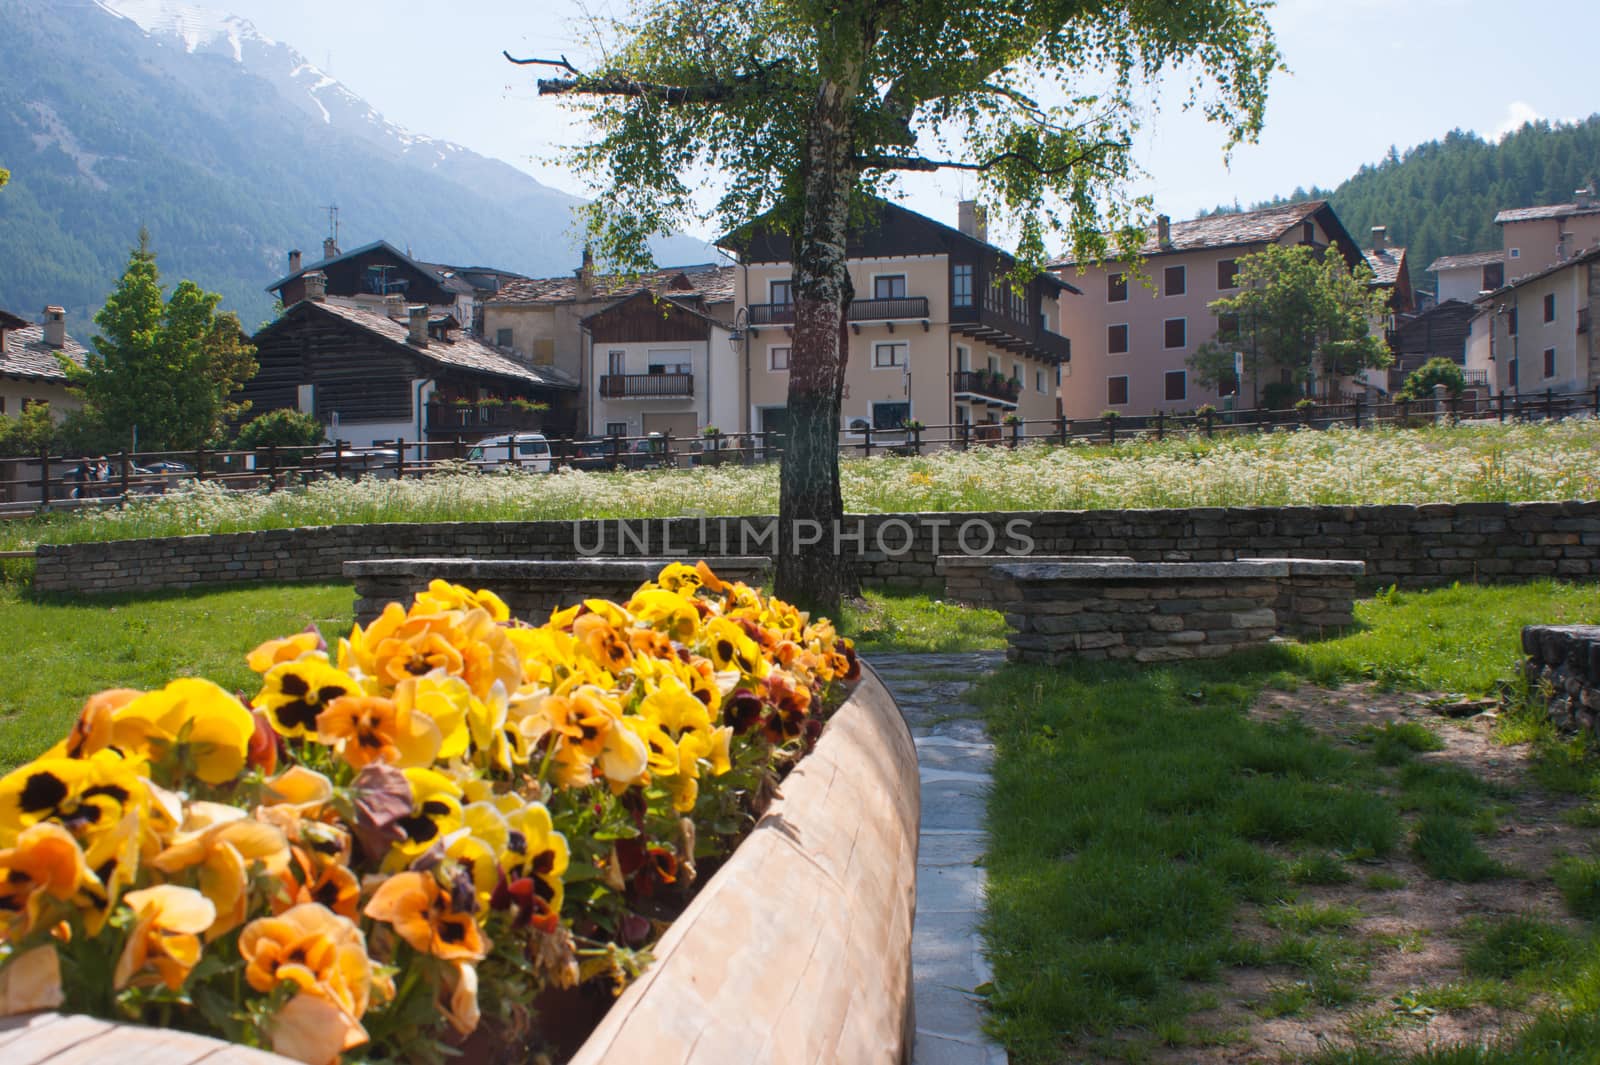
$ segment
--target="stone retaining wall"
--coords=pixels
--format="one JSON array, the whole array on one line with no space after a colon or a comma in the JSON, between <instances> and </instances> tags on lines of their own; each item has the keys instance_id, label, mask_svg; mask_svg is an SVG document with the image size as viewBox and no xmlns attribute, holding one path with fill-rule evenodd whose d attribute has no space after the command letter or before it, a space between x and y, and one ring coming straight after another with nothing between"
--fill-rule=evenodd
<instances>
[{"instance_id":1,"label":"stone retaining wall","mask_svg":"<svg viewBox=\"0 0 1600 1065\"><path fill-rule=\"evenodd\" d=\"M1528 657L1525 666L1526 675L1538 698L1547 698L1550 716L1558 727L1600 735L1600 625L1574 626L1526 626L1522 633L1523 648Z\"/></svg>"},{"instance_id":2,"label":"stone retaining wall","mask_svg":"<svg viewBox=\"0 0 1600 1065\"><path fill-rule=\"evenodd\" d=\"M654 580L668 560L663 559L551 561L419 558L421 559L352 561L344 563L343 574L354 581L356 594L355 619L364 625L376 618L388 602L407 603L435 578L476 589L487 588L505 601L513 616L541 625L553 610L575 605L583 599L597 598L626 601L643 583ZM770 580L771 560L765 557L731 557L718 560L716 571L720 579L760 585Z\"/></svg>"},{"instance_id":3,"label":"stone retaining wall","mask_svg":"<svg viewBox=\"0 0 1600 1065\"><path fill-rule=\"evenodd\" d=\"M1142 561L1221 561L1266 556L1365 560L1367 586L1429 587L1460 581L1516 581L1539 577L1600 578L1600 502L1585 502L1452 504L868 515L848 518L838 540L869 586L940 592L944 582L935 569L939 556L960 553L1034 555L1123 555ZM421 557L560 559L595 553L610 556L719 556L775 553L776 520L757 517L579 522L496 522L339 526L104 543L40 546L34 587L41 592L100 592L165 589L243 580L339 580L343 561Z\"/></svg>"},{"instance_id":4,"label":"stone retaining wall","mask_svg":"<svg viewBox=\"0 0 1600 1065\"><path fill-rule=\"evenodd\" d=\"M1022 559L1004 555L975 556L943 555L937 559L935 572L944 578L943 597L948 601L985 608L1002 610L1018 598L1015 584L999 575L996 571L997 564L1020 561L1035 563L1108 562L1135 562L1131 556L1116 556L1064 555L1050 556L1032 555Z\"/></svg>"}]
</instances>

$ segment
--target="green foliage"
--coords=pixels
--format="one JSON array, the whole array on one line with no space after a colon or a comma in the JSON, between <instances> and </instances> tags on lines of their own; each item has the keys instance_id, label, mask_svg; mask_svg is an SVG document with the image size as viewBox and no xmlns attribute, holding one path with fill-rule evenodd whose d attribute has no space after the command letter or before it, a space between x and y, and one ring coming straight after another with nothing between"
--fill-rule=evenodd
<instances>
[{"instance_id":1,"label":"green foliage","mask_svg":"<svg viewBox=\"0 0 1600 1065\"><path fill-rule=\"evenodd\" d=\"M1569 909L1574 915L1591 920L1600 920L1600 860L1594 859L1568 858L1557 864L1554 873L1555 881L1563 896Z\"/></svg>"},{"instance_id":2,"label":"green foliage","mask_svg":"<svg viewBox=\"0 0 1600 1065\"><path fill-rule=\"evenodd\" d=\"M1508 870L1483 852L1470 828L1462 819L1448 814L1428 814L1418 823L1412 844L1412 853L1432 876L1439 879L1469 883L1493 879L1508 875Z\"/></svg>"},{"instance_id":3,"label":"green foliage","mask_svg":"<svg viewBox=\"0 0 1600 1065\"><path fill-rule=\"evenodd\" d=\"M929 599L924 596L867 592L861 598L845 602L838 620L840 631L854 639L859 651L866 653L881 651L935 653L1002 649L1005 645L1005 623L1002 615L996 611L968 607Z\"/></svg>"},{"instance_id":4,"label":"green foliage","mask_svg":"<svg viewBox=\"0 0 1600 1065\"><path fill-rule=\"evenodd\" d=\"M1469 942L1463 953L1463 963L1468 972L1480 976L1509 979L1531 970L1535 971L1574 958L1581 946L1573 935L1555 924L1527 916L1512 916L1493 921L1474 922L1469 928Z\"/></svg>"},{"instance_id":5,"label":"green foliage","mask_svg":"<svg viewBox=\"0 0 1600 1065\"><path fill-rule=\"evenodd\" d=\"M1241 323L1233 339L1203 343L1188 361L1203 384L1216 385L1234 376L1236 352L1242 355L1244 377L1249 379L1276 378L1286 371L1298 397L1308 392L1320 380L1332 380L1367 368L1387 366L1392 358L1381 335L1372 333L1372 323L1386 317L1386 293L1369 287L1370 271L1363 265L1350 272L1338 254L1321 254L1307 245L1269 245L1264 250L1238 259L1238 293L1211 302L1212 313ZM1272 388L1269 384L1262 389L1263 399Z\"/></svg>"},{"instance_id":6,"label":"green foliage","mask_svg":"<svg viewBox=\"0 0 1600 1065\"><path fill-rule=\"evenodd\" d=\"M1413 399L1433 398L1435 385L1444 384L1450 395L1459 396L1465 387L1465 376L1461 367L1447 357L1433 357L1408 376L1399 395Z\"/></svg>"},{"instance_id":7,"label":"green foliage","mask_svg":"<svg viewBox=\"0 0 1600 1065\"><path fill-rule=\"evenodd\" d=\"M1358 741L1373 744L1375 757L1383 765L1398 765L1408 760L1413 752L1437 751L1444 748L1444 742L1435 732L1424 725L1414 722L1388 722L1381 726L1368 726L1357 734Z\"/></svg>"},{"instance_id":8,"label":"green foliage","mask_svg":"<svg viewBox=\"0 0 1600 1065\"><path fill-rule=\"evenodd\" d=\"M205 292L191 281L181 281L165 301L155 257L143 229L122 278L95 319L101 330L83 368L68 368L69 377L110 443L128 447L137 431L138 450L161 450L197 447L220 441L225 421L244 409L228 399L255 373L254 349L244 338L237 316L216 311L220 295Z\"/></svg>"},{"instance_id":9,"label":"green foliage","mask_svg":"<svg viewBox=\"0 0 1600 1065\"><path fill-rule=\"evenodd\" d=\"M256 449L270 446L289 447L313 446L322 443L325 433L324 427L314 414L300 412L289 408L279 408L263 414L247 422L239 429L236 439L236 446L241 449Z\"/></svg>"},{"instance_id":10,"label":"green foliage","mask_svg":"<svg viewBox=\"0 0 1600 1065\"><path fill-rule=\"evenodd\" d=\"M57 428L52 418L49 403L34 403L16 416L0 415L0 457L36 456L47 450L56 451L58 440Z\"/></svg>"},{"instance_id":11,"label":"green foliage","mask_svg":"<svg viewBox=\"0 0 1600 1065\"><path fill-rule=\"evenodd\" d=\"M1335 189L1302 189L1257 206L1268 206L1316 198L1328 199L1351 234L1364 234L1377 225L1387 226L1390 239L1407 247L1407 265L1416 289L1432 291L1435 279L1425 269L1439 256L1502 247L1502 237L1492 218L1501 209L1571 202L1573 190L1596 178L1600 162L1600 114L1576 123L1531 122L1498 141L1489 141L1472 132L1460 130L1401 152L1392 147L1383 161L1365 166Z\"/></svg>"}]
</instances>

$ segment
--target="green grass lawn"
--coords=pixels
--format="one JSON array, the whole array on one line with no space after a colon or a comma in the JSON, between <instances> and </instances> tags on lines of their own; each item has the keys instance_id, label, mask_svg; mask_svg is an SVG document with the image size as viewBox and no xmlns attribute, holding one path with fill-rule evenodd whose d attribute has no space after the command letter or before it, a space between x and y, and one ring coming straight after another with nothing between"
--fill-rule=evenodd
<instances>
[{"instance_id":1,"label":"green grass lawn","mask_svg":"<svg viewBox=\"0 0 1600 1065\"><path fill-rule=\"evenodd\" d=\"M1159 667L1088 663L1060 668L1007 666L978 689L997 751L989 813L987 938L995 970L989 1021L1016 1063L1141 1059L1158 1047L1202 1046L1231 1036L1187 1025L1189 1014L1210 1004L1204 987L1233 965L1289 967L1298 977L1275 988L1261 1009L1263 1017L1357 1003L1374 946L1343 933L1351 914L1296 902L1300 887L1362 879L1362 860L1404 853L1437 878L1462 882L1512 875L1481 852L1478 833L1492 829L1499 795L1474 773L1422 758L1440 742L1427 726L1409 724L1370 729L1339 743L1298 724L1261 722L1244 714L1264 689L1367 679L1397 690L1487 691L1510 674L1520 654L1522 624L1600 619L1600 587L1541 584L1509 588L1468 587L1384 596L1358 604L1359 630L1334 640L1251 650L1217 661ZM1600 1061L1600 1026L1556 1010L1502 1056L1439 1056L1417 1060L1435 1062ZM1534 974L1557 1000L1600 1006L1600 957L1591 951ZM1574 788L1600 796L1596 763L1540 729L1519 725L1507 735L1538 738ZM1565 866L1573 897L1600 910L1600 863ZM1578 1057L1520 1057L1552 1031L1583 1039ZM1273 934L1268 943L1237 934L1239 915L1258 906ZM1512 993L1487 977L1473 1001ZM1330 1057L1345 1065L1390 1058ZM1368 888L1397 887L1376 874Z\"/></svg>"},{"instance_id":2,"label":"green grass lawn","mask_svg":"<svg viewBox=\"0 0 1600 1065\"><path fill-rule=\"evenodd\" d=\"M315 622L330 641L348 633L355 594L349 584L302 584L191 591L156 596L34 601L20 595L15 587L0 585L0 641L10 648L10 666L0 705L0 769L12 769L65 736L87 695L111 687L155 688L181 676L201 676L253 696L255 679L245 663L245 655L263 640L293 633Z\"/></svg>"},{"instance_id":3,"label":"green grass lawn","mask_svg":"<svg viewBox=\"0 0 1600 1065\"><path fill-rule=\"evenodd\" d=\"M858 651L864 654L891 652L945 653L1004 649L1006 628L1003 617L996 611L974 609L917 595L866 592L862 598L845 603L839 622L840 631L854 640Z\"/></svg>"}]
</instances>

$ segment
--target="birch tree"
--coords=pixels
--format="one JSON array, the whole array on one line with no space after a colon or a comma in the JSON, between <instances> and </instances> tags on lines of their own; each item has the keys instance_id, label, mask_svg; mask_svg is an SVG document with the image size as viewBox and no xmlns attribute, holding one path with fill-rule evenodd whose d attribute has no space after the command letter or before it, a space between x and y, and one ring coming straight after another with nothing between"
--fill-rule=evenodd
<instances>
[{"instance_id":1,"label":"birch tree","mask_svg":"<svg viewBox=\"0 0 1600 1065\"><path fill-rule=\"evenodd\" d=\"M846 268L846 236L873 196L892 192L898 173L952 170L969 173L992 220L1017 233L1015 284L1042 268L1050 244L1084 262L1130 247L1149 206L1128 191L1135 168L1131 147L1143 100L1165 73L1186 82L1185 106L1197 108L1222 128L1225 150L1256 135L1261 127L1269 75L1282 66L1264 13L1270 0L1193 0L1189 2L1042 0L640 0L624 17L595 24L595 64L583 68L561 56L506 57L552 74L537 81L540 95L567 98L588 118L596 135L574 158L598 190L587 219L592 240L613 267L644 268L648 237L706 221L696 196L709 175L718 192L710 219L728 233L759 219L792 239L795 316L788 394L789 426L780 477L780 524L786 534L803 518L829 525L843 516L838 467L839 413L847 347L843 339L852 288ZM777 592L811 608L832 609L853 586L853 574L826 537L799 552L785 539L777 562Z\"/></svg>"}]
</instances>

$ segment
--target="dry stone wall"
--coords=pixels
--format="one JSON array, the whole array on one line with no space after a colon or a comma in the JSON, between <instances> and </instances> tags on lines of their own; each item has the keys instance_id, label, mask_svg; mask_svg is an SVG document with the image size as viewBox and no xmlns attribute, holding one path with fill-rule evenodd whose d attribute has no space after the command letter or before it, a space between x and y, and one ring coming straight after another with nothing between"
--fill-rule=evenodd
<instances>
[{"instance_id":1,"label":"dry stone wall","mask_svg":"<svg viewBox=\"0 0 1600 1065\"><path fill-rule=\"evenodd\" d=\"M1600 625L1575 625L1571 626L1527 626L1522 631L1523 650L1527 656L1525 671L1536 698L1547 700L1551 719L1561 728L1600 735Z\"/></svg>"},{"instance_id":2,"label":"dry stone wall","mask_svg":"<svg viewBox=\"0 0 1600 1065\"><path fill-rule=\"evenodd\" d=\"M1433 587L1459 581L1518 581L1537 577L1600 578L1600 502L1428 504L1351 507L1279 507L855 515L833 534L868 586L941 592L945 578L935 570L941 554L1118 555L1145 561L1226 561L1254 557L1354 559L1367 563L1365 586ZM500 559L569 559L593 555L612 557L768 555L778 548L776 519L749 517L567 522L485 522L343 526L40 547L34 585L41 592L107 592L188 587L236 581L339 580L344 561L425 557Z\"/></svg>"}]
</instances>

